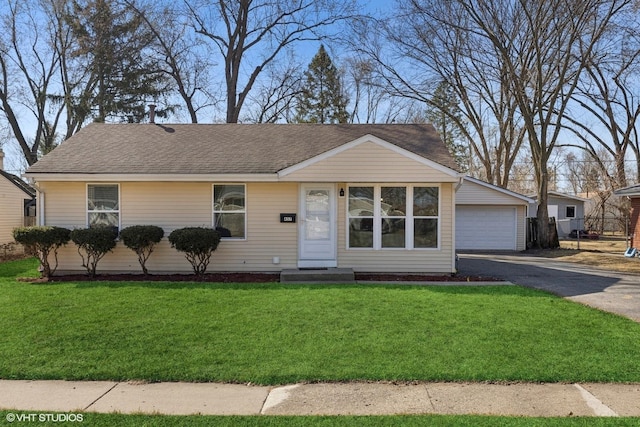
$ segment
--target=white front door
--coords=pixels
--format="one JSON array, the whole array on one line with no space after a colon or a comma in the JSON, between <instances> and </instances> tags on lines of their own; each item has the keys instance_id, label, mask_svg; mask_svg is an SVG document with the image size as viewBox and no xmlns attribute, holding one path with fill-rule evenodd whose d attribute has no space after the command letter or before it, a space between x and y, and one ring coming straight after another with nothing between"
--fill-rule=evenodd
<instances>
[{"instance_id":1,"label":"white front door","mask_svg":"<svg viewBox=\"0 0 640 427\"><path fill-rule=\"evenodd\" d=\"M301 184L299 235L299 254L298 267L304 268L323 267L337 267L336 211L335 188L334 184Z\"/></svg>"}]
</instances>

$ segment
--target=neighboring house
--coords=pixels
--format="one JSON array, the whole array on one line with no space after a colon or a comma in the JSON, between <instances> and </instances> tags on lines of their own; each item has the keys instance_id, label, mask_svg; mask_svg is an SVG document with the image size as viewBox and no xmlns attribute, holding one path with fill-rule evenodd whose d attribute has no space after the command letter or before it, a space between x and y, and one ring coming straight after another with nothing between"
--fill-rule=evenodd
<instances>
[{"instance_id":1,"label":"neighboring house","mask_svg":"<svg viewBox=\"0 0 640 427\"><path fill-rule=\"evenodd\" d=\"M530 198L471 177L465 177L463 183L456 194L456 250L514 250L521 251L526 249L526 221L529 205L535 201Z\"/></svg>"},{"instance_id":2,"label":"neighboring house","mask_svg":"<svg viewBox=\"0 0 640 427\"><path fill-rule=\"evenodd\" d=\"M13 242L13 228L20 227L26 225L30 225L30 218L35 217L35 190L18 177L4 171L4 154L0 149L0 245Z\"/></svg>"},{"instance_id":3,"label":"neighboring house","mask_svg":"<svg viewBox=\"0 0 640 427\"><path fill-rule=\"evenodd\" d=\"M615 191L614 194L621 196L628 197L630 201L631 207L629 225L630 247L637 249L640 244L640 184L636 184Z\"/></svg>"},{"instance_id":4,"label":"neighboring house","mask_svg":"<svg viewBox=\"0 0 640 427\"><path fill-rule=\"evenodd\" d=\"M589 200L584 198L553 191L549 191L547 200L548 208L548 214L549 218L555 217L559 238L567 237L572 229L584 229L585 209L585 203ZM537 196L530 196L535 201L530 206L530 216L534 218L537 214Z\"/></svg>"},{"instance_id":5,"label":"neighboring house","mask_svg":"<svg viewBox=\"0 0 640 427\"><path fill-rule=\"evenodd\" d=\"M449 152L431 125L300 125L177 124L90 124L28 169L26 175L37 183L41 224L75 228L96 224L110 224L122 228L138 224L160 225L167 236L173 229L189 226L213 226L224 230L225 235L209 265L209 271L278 271L291 268L343 267L370 272L424 272L446 274L455 273L455 190L462 179ZM146 264L152 273L190 271L189 262L164 239ZM99 263L99 271L139 271L136 255L120 244ZM75 246L71 243L61 250L59 272L83 270Z\"/></svg>"}]
</instances>

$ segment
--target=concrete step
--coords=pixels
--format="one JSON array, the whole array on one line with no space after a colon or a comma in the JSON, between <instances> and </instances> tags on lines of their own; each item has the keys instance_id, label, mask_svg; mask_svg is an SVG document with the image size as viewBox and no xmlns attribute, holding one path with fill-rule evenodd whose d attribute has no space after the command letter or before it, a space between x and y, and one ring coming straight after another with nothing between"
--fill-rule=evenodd
<instances>
[{"instance_id":1,"label":"concrete step","mask_svg":"<svg viewBox=\"0 0 640 427\"><path fill-rule=\"evenodd\" d=\"M353 269L349 268L329 268L325 269L294 269L282 270L280 277L280 283L355 283L355 275Z\"/></svg>"}]
</instances>

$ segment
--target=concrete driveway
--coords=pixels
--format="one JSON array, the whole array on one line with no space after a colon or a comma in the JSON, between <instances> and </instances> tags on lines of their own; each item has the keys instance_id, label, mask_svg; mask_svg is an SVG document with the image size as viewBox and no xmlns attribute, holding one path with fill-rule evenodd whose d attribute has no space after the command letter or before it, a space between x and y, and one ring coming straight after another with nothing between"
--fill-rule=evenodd
<instances>
[{"instance_id":1,"label":"concrete driveway","mask_svg":"<svg viewBox=\"0 0 640 427\"><path fill-rule=\"evenodd\" d=\"M545 290L577 302L627 317L640 322L640 275L617 273L578 264L558 261L554 259L516 254L486 254L470 253L459 255L458 269L460 274L487 276L503 279L519 285ZM630 259L629 262L640 262L636 259Z\"/></svg>"}]
</instances>

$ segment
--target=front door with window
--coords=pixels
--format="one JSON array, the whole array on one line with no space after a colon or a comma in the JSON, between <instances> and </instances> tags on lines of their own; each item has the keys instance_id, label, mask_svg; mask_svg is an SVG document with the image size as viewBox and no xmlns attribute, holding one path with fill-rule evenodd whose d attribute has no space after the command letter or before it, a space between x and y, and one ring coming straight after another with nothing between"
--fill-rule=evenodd
<instances>
[{"instance_id":1,"label":"front door with window","mask_svg":"<svg viewBox=\"0 0 640 427\"><path fill-rule=\"evenodd\" d=\"M299 254L298 267L305 268L337 267L336 211L335 186L331 184L306 184L301 186L299 233Z\"/></svg>"}]
</instances>

